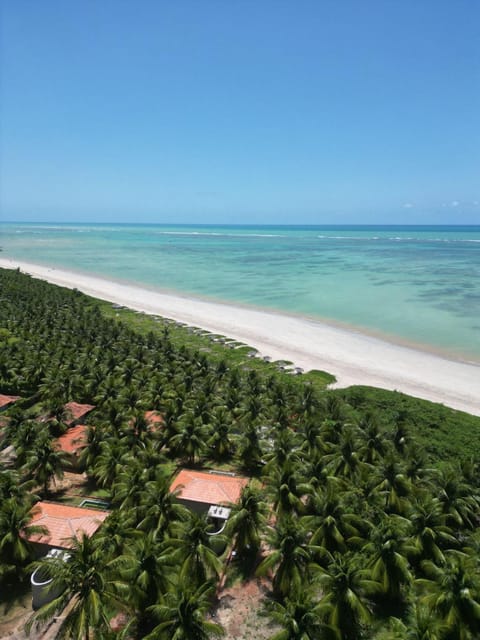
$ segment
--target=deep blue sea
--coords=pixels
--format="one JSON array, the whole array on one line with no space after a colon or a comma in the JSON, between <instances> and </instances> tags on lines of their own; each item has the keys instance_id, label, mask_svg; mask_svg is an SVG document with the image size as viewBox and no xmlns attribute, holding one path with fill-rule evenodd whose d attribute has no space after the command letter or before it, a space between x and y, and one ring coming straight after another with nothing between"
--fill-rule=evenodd
<instances>
[{"instance_id":1,"label":"deep blue sea","mask_svg":"<svg viewBox=\"0 0 480 640\"><path fill-rule=\"evenodd\" d=\"M166 290L297 314L343 324L395 340L442 351L464 359L480 361L480 226L186 226L95 224L47 224L3 223L0 227L0 256L77 270Z\"/></svg>"}]
</instances>

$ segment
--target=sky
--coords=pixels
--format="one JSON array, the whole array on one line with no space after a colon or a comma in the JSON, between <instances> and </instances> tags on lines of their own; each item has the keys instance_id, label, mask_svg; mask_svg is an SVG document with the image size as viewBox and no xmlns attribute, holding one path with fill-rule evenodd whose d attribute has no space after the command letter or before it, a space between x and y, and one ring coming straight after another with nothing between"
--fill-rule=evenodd
<instances>
[{"instance_id":1,"label":"sky","mask_svg":"<svg viewBox=\"0 0 480 640\"><path fill-rule=\"evenodd\" d=\"M80 2L47 0L3 0L0 17L0 219L12 221L311 224L480 224L480 2L473 0L87 0Z\"/></svg>"}]
</instances>

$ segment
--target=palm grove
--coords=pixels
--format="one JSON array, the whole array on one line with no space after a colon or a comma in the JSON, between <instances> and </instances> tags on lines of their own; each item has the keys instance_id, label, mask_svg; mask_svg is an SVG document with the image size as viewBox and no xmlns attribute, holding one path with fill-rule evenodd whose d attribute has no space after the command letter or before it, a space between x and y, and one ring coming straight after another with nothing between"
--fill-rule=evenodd
<instances>
[{"instance_id":1,"label":"palm grove","mask_svg":"<svg viewBox=\"0 0 480 640\"><path fill-rule=\"evenodd\" d=\"M65 587L61 595L38 611L35 618L48 619L66 607L62 635L73 638L110 637L192 640L220 637L223 631L211 615L218 583L233 543L236 552L226 571L230 580L264 576L270 593L261 604L273 640L388 638L467 640L480 637L480 582L479 559L480 485L478 460L444 461L427 456L415 440L413 412L384 413L283 373L236 359L225 349L224 357L181 338L182 332L161 321L149 320L149 330L104 313L102 305L76 291L63 290L14 271L0 270L0 392L20 395L23 399L9 410L1 446L14 445L16 466L0 468L0 582L2 591L25 580L34 565L31 547L19 533L30 528L30 511L40 495L47 498L66 465L52 441L65 430L63 408L69 400L95 404L83 460L92 487L110 498L112 513L93 537L75 540L69 563L50 563L50 573ZM179 465L235 470L254 478L233 510L226 529L227 549L222 555L213 548L207 522L178 503L169 489L172 474ZM147 409L162 413L163 428L151 431L144 417ZM121 611L126 623L115 632L109 622ZM40 412L54 419L39 423Z\"/></svg>"}]
</instances>

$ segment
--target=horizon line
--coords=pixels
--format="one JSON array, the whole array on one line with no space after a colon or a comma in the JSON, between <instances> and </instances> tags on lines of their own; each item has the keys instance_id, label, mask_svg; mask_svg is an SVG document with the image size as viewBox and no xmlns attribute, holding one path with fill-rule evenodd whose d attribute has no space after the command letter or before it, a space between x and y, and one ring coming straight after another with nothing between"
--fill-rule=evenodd
<instances>
[{"instance_id":1,"label":"horizon line","mask_svg":"<svg viewBox=\"0 0 480 640\"><path fill-rule=\"evenodd\" d=\"M430 223L426 224L418 223L392 223L388 224L378 223L270 223L210 223L188 222L175 223L173 222L139 222L85 221L31 220L0 220L0 225L9 224L20 224L43 225L47 224L66 225L92 225L96 226L105 225L132 226L165 226L188 227L192 226L199 227L232 227L236 228L251 227L309 227L313 228L320 227L363 227L367 228L372 227L376 228L381 227L387 228L400 227L434 228L439 227L480 227L480 224L466 223L448 223L434 224Z\"/></svg>"}]
</instances>

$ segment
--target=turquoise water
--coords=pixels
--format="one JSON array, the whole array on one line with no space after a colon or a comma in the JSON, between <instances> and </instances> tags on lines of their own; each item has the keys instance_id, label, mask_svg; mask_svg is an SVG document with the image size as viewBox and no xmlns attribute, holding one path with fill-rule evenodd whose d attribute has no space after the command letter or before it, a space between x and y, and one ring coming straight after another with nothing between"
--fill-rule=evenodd
<instances>
[{"instance_id":1,"label":"turquoise water","mask_svg":"<svg viewBox=\"0 0 480 640\"><path fill-rule=\"evenodd\" d=\"M171 291L203 296L228 302L248 304L346 324L393 339L447 352L459 357L480 362L480 227L332 226L227 226L186 226L83 224L23 224L3 223L0 227L1 256L79 270Z\"/></svg>"}]
</instances>

